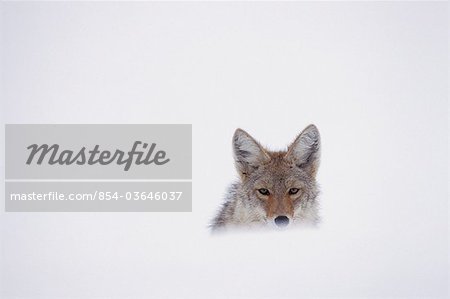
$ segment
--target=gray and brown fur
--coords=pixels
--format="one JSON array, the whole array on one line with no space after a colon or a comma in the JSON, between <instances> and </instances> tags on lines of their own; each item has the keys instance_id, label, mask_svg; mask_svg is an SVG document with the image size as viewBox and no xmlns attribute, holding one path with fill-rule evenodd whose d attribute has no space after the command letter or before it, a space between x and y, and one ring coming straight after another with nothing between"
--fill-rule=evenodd
<instances>
[{"instance_id":1,"label":"gray and brown fur","mask_svg":"<svg viewBox=\"0 0 450 299\"><path fill-rule=\"evenodd\" d=\"M244 130L237 129L233 137L233 148L235 163L239 176L239 180L231 185L228 190L225 202L212 222L212 230L218 230L233 227L256 227L274 224L277 217L287 217L289 224L315 225L319 222L317 197L319 192L316 180L316 176L320 160L320 135L318 129L313 125L308 125L297 137L286 151L273 152L264 148ZM297 189L297 193L293 194Z\"/></svg>"}]
</instances>

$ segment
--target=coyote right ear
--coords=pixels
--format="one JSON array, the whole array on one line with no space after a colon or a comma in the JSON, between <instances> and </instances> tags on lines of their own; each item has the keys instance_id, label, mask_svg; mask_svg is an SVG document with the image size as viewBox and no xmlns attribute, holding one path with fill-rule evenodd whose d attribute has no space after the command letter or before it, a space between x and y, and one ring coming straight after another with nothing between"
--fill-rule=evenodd
<instances>
[{"instance_id":1,"label":"coyote right ear","mask_svg":"<svg viewBox=\"0 0 450 299\"><path fill-rule=\"evenodd\" d=\"M233 149L236 169L241 177L245 177L248 174L254 170L259 167L259 165L270 160L270 157L258 142L251 137L248 133L241 129L237 129L234 134L233 139Z\"/></svg>"},{"instance_id":2,"label":"coyote right ear","mask_svg":"<svg viewBox=\"0 0 450 299\"><path fill-rule=\"evenodd\" d=\"M316 175L319 165L320 161L320 135L318 130L315 125L310 125L304 129L296 139L289 147L286 157L289 159L293 160L296 165L310 173L312 176Z\"/></svg>"}]
</instances>

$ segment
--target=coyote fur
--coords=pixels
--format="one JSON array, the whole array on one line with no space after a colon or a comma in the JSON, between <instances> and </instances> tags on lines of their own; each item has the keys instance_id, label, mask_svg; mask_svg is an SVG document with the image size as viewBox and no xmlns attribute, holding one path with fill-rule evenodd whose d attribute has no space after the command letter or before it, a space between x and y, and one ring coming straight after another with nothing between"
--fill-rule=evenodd
<instances>
[{"instance_id":1,"label":"coyote fur","mask_svg":"<svg viewBox=\"0 0 450 299\"><path fill-rule=\"evenodd\" d=\"M263 147L245 131L237 128L232 140L235 166L239 175L239 180L231 185L228 190L225 201L212 223L212 230L220 230L233 227L253 227L270 226L282 228L292 225L298 225L315 226L319 221L317 196L319 192L316 177L320 160L320 134L315 125L308 125L285 151L269 151Z\"/></svg>"}]
</instances>

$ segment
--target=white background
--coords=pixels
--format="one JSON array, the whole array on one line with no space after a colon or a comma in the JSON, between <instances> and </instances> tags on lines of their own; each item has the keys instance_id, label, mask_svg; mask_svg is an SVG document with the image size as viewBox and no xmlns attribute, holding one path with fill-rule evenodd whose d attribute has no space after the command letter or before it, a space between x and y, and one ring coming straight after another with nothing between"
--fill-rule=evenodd
<instances>
[{"instance_id":1,"label":"white background","mask_svg":"<svg viewBox=\"0 0 450 299\"><path fill-rule=\"evenodd\" d=\"M31 3L2 2L2 123L193 123L193 213L1 213L2 252L1 265L1 298L133 298L204 298L239 297L243 298L364 297L446 297L448 293L448 106L447 102L448 38L448 3L443 3ZM323 222L318 230L293 230L285 232L243 233L212 237L206 227L218 208L228 183L236 177L231 154L231 137L236 127L242 127L272 149L284 148L308 123L315 123L323 136L322 162L318 178L322 188L321 202Z\"/></svg>"}]
</instances>

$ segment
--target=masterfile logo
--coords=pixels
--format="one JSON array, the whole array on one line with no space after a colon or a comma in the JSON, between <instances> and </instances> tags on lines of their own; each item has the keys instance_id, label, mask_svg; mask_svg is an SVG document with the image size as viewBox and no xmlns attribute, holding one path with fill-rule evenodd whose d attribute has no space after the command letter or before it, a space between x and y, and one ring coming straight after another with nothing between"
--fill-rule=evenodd
<instances>
[{"instance_id":1,"label":"masterfile logo","mask_svg":"<svg viewBox=\"0 0 450 299\"><path fill-rule=\"evenodd\" d=\"M5 126L6 146L5 211L191 211L192 175L192 125L32 125L10 124Z\"/></svg>"},{"instance_id":2,"label":"masterfile logo","mask_svg":"<svg viewBox=\"0 0 450 299\"><path fill-rule=\"evenodd\" d=\"M166 158L166 152L162 150L159 150L154 154L156 143L149 144L141 141L135 141L130 151L126 152L119 150L118 149L112 152L107 150L103 151L99 150L100 146L96 144L92 150L86 150L86 147L82 147L77 153L71 150L64 150L60 151L60 146L57 144L50 145L46 144L41 145L33 144L26 148L30 150L30 154L26 163L29 165L34 162L40 166L47 157L47 163L51 165L57 164L62 165L71 165L73 164L82 165L86 164L93 165L98 163L102 165L107 165L115 162L119 165L124 165L124 170L128 171L133 163L140 165L142 164L147 165L153 164L158 165L163 165L169 162L170 158ZM34 161L35 156L37 156L36 161ZM141 147L142 151L137 150Z\"/></svg>"},{"instance_id":3,"label":"masterfile logo","mask_svg":"<svg viewBox=\"0 0 450 299\"><path fill-rule=\"evenodd\" d=\"M192 179L192 126L175 124L163 125L156 124L142 125L87 125L83 124L79 125L68 124L60 125L28 125L9 124L5 126L6 146L6 179L125 179Z\"/></svg>"}]
</instances>

